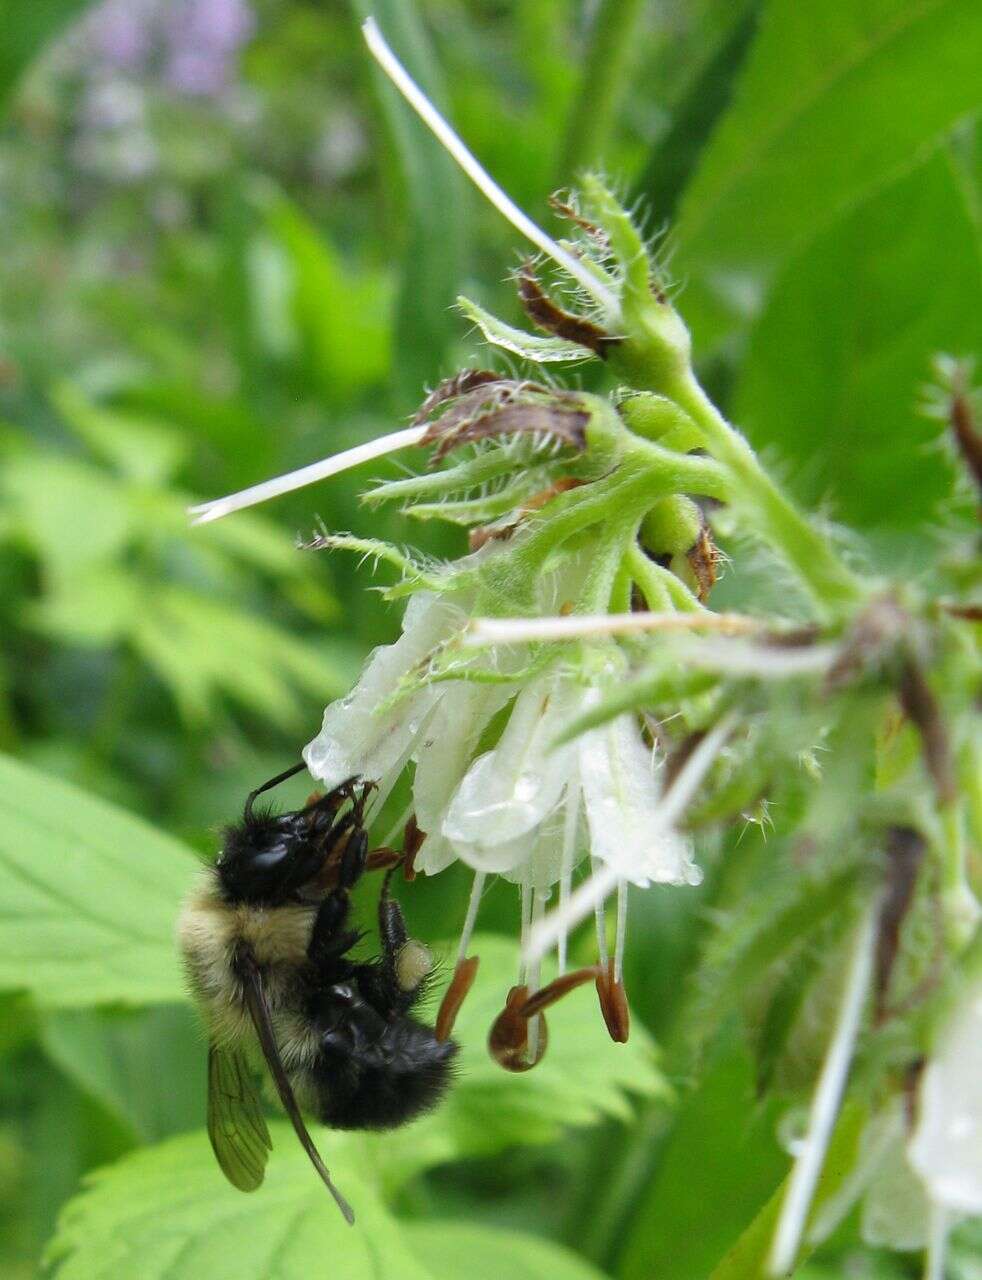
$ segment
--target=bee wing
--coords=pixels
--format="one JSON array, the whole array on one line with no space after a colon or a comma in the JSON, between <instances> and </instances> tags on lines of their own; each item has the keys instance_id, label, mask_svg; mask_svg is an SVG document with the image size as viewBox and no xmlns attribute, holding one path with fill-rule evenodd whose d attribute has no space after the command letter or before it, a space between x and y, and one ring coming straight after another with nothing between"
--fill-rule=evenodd
<instances>
[{"instance_id":1,"label":"bee wing","mask_svg":"<svg viewBox=\"0 0 982 1280\"><path fill-rule=\"evenodd\" d=\"M353 1210L335 1185L307 1129L280 1055L262 982L262 974L251 953L243 953L237 958L237 969L242 981L248 1010L282 1105L293 1126L299 1140L315 1169L330 1192L349 1225L354 1223Z\"/></svg>"},{"instance_id":2,"label":"bee wing","mask_svg":"<svg viewBox=\"0 0 982 1280\"><path fill-rule=\"evenodd\" d=\"M207 1124L208 1132L218 1164L233 1186L247 1192L257 1189L262 1182L271 1142L258 1095L244 1055L239 1050L222 1048L213 1044L209 1047Z\"/></svg>"}]
</instances>

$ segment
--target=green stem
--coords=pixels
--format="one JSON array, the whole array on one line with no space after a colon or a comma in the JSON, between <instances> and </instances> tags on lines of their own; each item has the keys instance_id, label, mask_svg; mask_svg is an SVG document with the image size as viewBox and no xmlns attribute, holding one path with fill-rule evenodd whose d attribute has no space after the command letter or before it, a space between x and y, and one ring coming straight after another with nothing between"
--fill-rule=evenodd
<instances>
[{"instance_id":1,"label":"green stem","mask_svg":"<svg viewBox=\"0 0 982 1280\"><path fill-rule=\"evenodd\" d=\"M631 576L645 597L649 609L654 612L662 611L695 612L704 608L679 578L669 570L653 561L636 544L628 550L627 563Z\"/></svg>"},{"instance_id":2,"label":"green stem","mask_svg":"<svg viewBox=\"0 0 982 1280\"><path fill-rule=\"evenodd\" d=\"M832 550L826 537L813 527L782 492L766 472L745 438L727 422L706 394L692 373L688 371L676 380L671 396L689 415L700 430L707 448L729 471L734 481L734 497L739 499L744 515L773 549L781 553L810 593L823 618L835 620L862 600L863 590L859 581Z\"/></svg>"},{"instance_id":3,"label":"green stem","mask_svg":"<svg viewBox=\"0 0 982 1280\"><path fill-rule=\"evenodd\" d=\"M639 47L638 32L645 8L644 0L601 0L594 17L578 92L569 118L558 178L560 184L568 183L578 167L596 163L602 156L619 109L630 86L632 66Z\"/></svg>"}]
</instances>

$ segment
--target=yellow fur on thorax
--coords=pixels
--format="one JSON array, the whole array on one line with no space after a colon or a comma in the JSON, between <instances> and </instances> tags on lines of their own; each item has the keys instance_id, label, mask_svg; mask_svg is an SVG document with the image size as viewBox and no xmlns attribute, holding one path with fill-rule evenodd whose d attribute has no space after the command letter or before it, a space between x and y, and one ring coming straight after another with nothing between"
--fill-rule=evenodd
<instances>
[{"instance_id":1,"label":"yellow fur on thorax","mask_svg":"<svg viewBox=\"0 0 982 1280\"><path fill-rule=\"evenodd\" d=\"M191 987L204 1012L212 1039L225 1046L243 1041L252 1047L255 1032L243 1001L240 983L231 965L238 944L248 944L263 972L263 985L281 1055L288 1069L309 1064L316 1052L316 1038L291 996L295 994L297 972L306 960L307 949L317 910L316 906L289 905L273 908L226 903L220 895L213 870L207 871L186 902L178 923L178 937Z\"/></svg>"}]
</instances>

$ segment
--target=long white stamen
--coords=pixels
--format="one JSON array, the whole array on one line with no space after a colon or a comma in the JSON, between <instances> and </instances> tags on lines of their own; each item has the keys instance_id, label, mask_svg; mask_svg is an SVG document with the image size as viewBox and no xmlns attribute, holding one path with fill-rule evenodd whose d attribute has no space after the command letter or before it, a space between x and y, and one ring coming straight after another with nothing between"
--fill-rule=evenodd
<instances>
[{"instance_id":1,"label":"long white stamen","mask_svg":"<svg viewBox=\"0 0 982 1280\"><path fill-rule=\"evenodd\" d=\"M266 501L336 474L394 451L420 443L428 427L424 425L403 429L364 443L287 474L268 480L228 496L190 507L188 512L194 517L193 524L201 524L213 521L231 513Z\"/></svg>"},{"instance_id":2,"label":"long white stamen","mask_svg":"<svg viewBox=\"0 0 982 1280\"><path fill-rule=\"evenodd\" d=\"M736 712L722 718L705 736L683 765L654 815L649 835L652 840L671 828L682 815L736 723ZM530 933L526 959L530 961L546 952L564 933L568 934L613 891L624 875L615 868L606 864L598 870L595 863L593 874L574 891L566 902L536 925ZM600 959L607 958L605 949Z\"/></svg>"},{"instance_id":3,"label":"long white stamen","mask_svg":"<svg viewBox=\"0 0 982 1280\"><path fill-rule=\"evenodd\" d=\"M543 955L554 945L562 934L568 933L613 891L620 876L618 871L608 865L604 865L573 891L567 902L565 911L558 909L545 917L531 934L528 943L528 959Z\"/></svg>"},{"instance_id":4,"label":"long white stamen","mask_svg":"<svg viewBox=\"0 0 982 1280\"><path fill-rule=\"evenodd\" d=\"M872 974L876 931L877 910L875 901L866 910L857 931L836 1024L811 1104L807 1132L793 1169L775 1233L769 1264L769 1273L777 1278L789 1275L795 1263L808 1214L843 1094Z\"/></svg>"},{"instance_id":5,"label":"long white stamen","mask_svg":"<svg viewBox=\"0 0 982 1280\"><path fill-rule=\"evenodd\" d=\"M619 319L619 306L616 296L576 258L550 237L529 218L491 177L406 71L382 35L374 19L370 17L363 24L362 30L369 49L385 73L442 145L485 197L522 235L559 265L592 297L602 306L611 320Z\"/></svg>"},{"instance_id":6,"label":"long white stamen","mask_svg":"<svg viewBox=\"0 0 982 1280\"><path fill-rule=\"evenodd\" d=\"M619 983L623 977L623 965L626 942L627 911L628 901L628 883L622 879L617 885L617 916L614 961L614 980Z\"/></svg>"},{"instance_id":7,"label":"long white stamen","mask_svg":"<svg viewBox=\"0 0 982 1280\"><path fill-rule=\"evenodd\" d=\"M527 956L527 946L531 927L532 905L531 872L531 862L527 866L527 876L520 888L520 904L521 923L519 968L517 980L518 985L526 985L530 962Z\"/></svg>"},{"instance_id":8,"label":"long white stamen","mask_svg":"<svg viewBox=\"0 0 982 1280\"><path fill-rule=\"evenodd\" d=\"M467 958L468 950L475 926L486 877L486 873L480 871L475 873L464 924L460 938L457 959L458 964Z\"/></svg>"},{"instance_id":9,"label":"long white stamen","mask_svg":"<svg viewBox=\"0 0 982 1280\"><path fill-rule=\"evenodd\" d=\"M580 787L578 775L573 777L567 789L564 822L563 845L559 889L559 909L561 913L567 909L572 885L572 872L579 813ZM565 973L567 962L567 934L560 934L557 944L559 975Z\"/></svg>"},{"instance_id":10,"label":"long white stamen","mask_svg":"<svg viewBox=\"0 0 982 1280\"><path fill-rule=\"evenodd\" d=\"M537 1058L541 1025L541 1014L531 1019L528 1027L527 1048L529 1060L534 1062ZM549 891L533 891L531 924L532 928L542 919ZM541 986L541 967L539 959L529 964L527 983L530 994L534 994Z\"/></svg>"},{"instance_id":11,"label":"long white stamen","mask_svg":"<svg viewBox=\"0 0 982 1280\"><path fill-rule=\"evenodd\" d=\"M932 1201L930 1210L928 1243L925 1257L924 1280L945 1280L945 1260L947 1249L947 1241L950 1224L950 1216L947 1207Z\"/></svg>"},{"instance_id":12,"label":"long white stamen","mask_svg":"<svg viewBox=\"0 0 982 1280\"><path fill-rule=\"evenodd\" d=\"M606 894L602 897L598 898L594 904L595 926L598 961L601 966L606 968L608 959L606 916ZM596 858L591 857L591 867L593 876L597 876L601 865Z\"/></svg>"},{"instance_id":13,"label":"long white stamen","mask_svg":"<svg viewBox=\"0 0 982 1280\"><path fill-rule=\"evenodd\" d=\"M481 647L489 644L563 640L596 636L623 635L656 631L685 632L696 630L718 631L733 634L760 631L763 625L760 621L738 614L726 613L718 614L707 611L695 613L674 613L645 612L599 615L577 615L531 618L475 618L470 621L461 641L466 647Z\"/></svg>"}]
</instances>

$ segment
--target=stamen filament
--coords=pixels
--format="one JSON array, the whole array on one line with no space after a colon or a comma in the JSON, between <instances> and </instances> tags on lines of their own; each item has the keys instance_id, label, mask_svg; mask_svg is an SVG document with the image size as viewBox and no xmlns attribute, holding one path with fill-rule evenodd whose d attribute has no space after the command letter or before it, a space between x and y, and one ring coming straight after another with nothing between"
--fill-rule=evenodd
<instances>
[{"instance_id":1,"label":"stamen filament","mask_svg":"<svg viewBox=\"0 0 982 1280\"><path fill-rule=\"evenodd\" d=\"M933 1201L930 1209L928 1242L925 1258L924 1280L945 1280L945 1260L947 1249L947 1240L950 1224L950 1217L946 1207Z\"/></svg>"},{"instance_id":2,"label":"stamen filament","mask_svg":"<svg viewBox=\"0 0 982 1280\"><path fill-rule=\"evenodd\" d=\"M491 177L407 72L382 35L374 19L370 16L363 24L362 31L370 51L382 69L409 104L478 189L489 201L520 233L561 267L602 307L611 321L619 320L619 305L616 297L595 275L533 222Z\"/></svg>"},{"instance_id":3,"label":"stamen filament","mask_svg":"<svg viewBox=\"0 0 982 1280\"><path fill-rule=\"evenodd\" d=\"M876 933L877 903L872 903L866 910L857 931L837 1021L811 1105L808 1130L793 1169L775 1233L769 1264L769 1273L777 1278L788 1275L794 1266L808 1214L842 1098L872 976Z\"/></svg>"},{"instance_id":4,"label":"stamen filament","mask_svg":"<svg viewBox=\"0 0 982 1280\"><path fill-rule=\"evenodd\" d=\"M617 915L614 960L614 981L618 983L623 982L623 969L624 953L626 944L628 893L628 881L621 880L617 887Z\"/></svg>"},{"instance_id":5,"label":"stamen filament","mask_svg":"<svg viewBox=\"0 0 982 1280\"><path fill-rule=\"evenodd\" d=\"M595 925L598 963L605 970L608 962L608 955L606 921L606 903L607 893L598 898L594 905ZM601 865L597 859L591 857L591 866L594 878L598 875Z\"/></svg>"},{"instance_id":6,"label":"stamen filament","mask_svg":"<svg viewBox=\"0 0 982 1280\"><path fill-rule=\"evenodd\" d=\"M194 517L192 524L202 524L216 520L234 512L263 502L332 476L350 468L400 449L420 443L427 429L425 425L400 430L364 443L294 471L263 482L228 496L190 507L188 512Z\"/></svg>"},{"instance_id":7,"label":"stamen filament","mask_svg":"<svg viewBox=\"0 0 982 1280\"><path fill-rule=\"evenodd\" d=\"M458 964L466 958L475 926L486 877L486 873L479 871L475 873L464 923L459 942L457 960Z\"/></svg>"},{"instance_id":8,"label":"stamen filament","mask_svg":"<svg viewBox=\"0 0 982 1280\"><path fill-rule=\"evenodd\" d=\"M559 890L559 909L561 913L567 909L572 885L572 871L579 814L580 788L579 779L577 775L571 780L567 789L564 822L563 844ZM561 933L557 941L558 971L560 976L565 973L567 962L567 952L568 938L566 933Z\"/></svg>"},{"instance_id":9,"label":"stamen filament","mask_svg":"<svg viewBox=\"0 0 982 1280\"><path fill-rule=\"evenodd\" d=\"M622 870L606 864L599 868L594 862L591 877L578 886L565 903L537 924L530 932L527 945L526 962L542 955L565 933L569 933L592 911L601 905L624 877ZM736 721L735 712L721 718L705 736L683 765L657 810L650 834L652 839L674 826L692 799L700 783L726 741ZM606 960L605 939L601 959ZM601 943L598 930L598 948Z\"/></svg>"}]
</instances>

